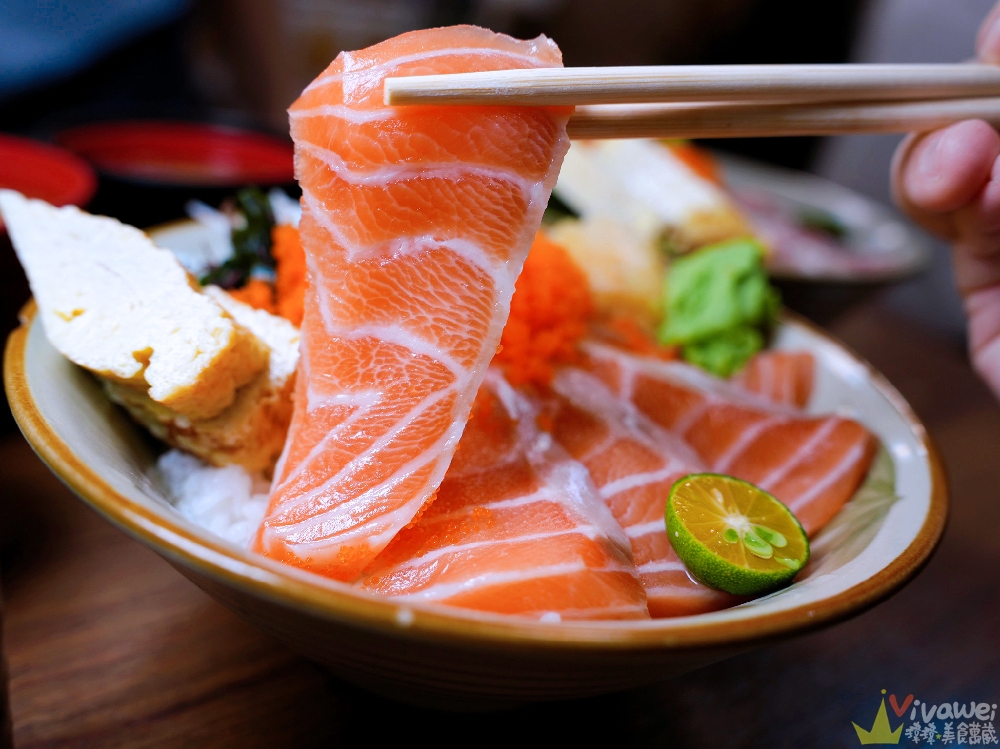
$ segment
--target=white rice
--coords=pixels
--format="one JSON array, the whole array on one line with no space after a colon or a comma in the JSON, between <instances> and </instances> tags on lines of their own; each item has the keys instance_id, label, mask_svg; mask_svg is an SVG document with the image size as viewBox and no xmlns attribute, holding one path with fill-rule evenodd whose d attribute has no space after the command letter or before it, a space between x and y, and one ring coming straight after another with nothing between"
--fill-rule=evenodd
<instances>
[{"instance_id":1,"label":"white rice","mask_svg":"<svg viewBox=\"0 0 1000 749\"><path fill-rule=\"evenodd\" d=\"M260 475L252 475L240 466L213 467L186 453L172 448L158 459L157 468L175 508L188 520L237 545L247 547L262 522L268 504L269 482Z\"/></svg>"}]
</instances>

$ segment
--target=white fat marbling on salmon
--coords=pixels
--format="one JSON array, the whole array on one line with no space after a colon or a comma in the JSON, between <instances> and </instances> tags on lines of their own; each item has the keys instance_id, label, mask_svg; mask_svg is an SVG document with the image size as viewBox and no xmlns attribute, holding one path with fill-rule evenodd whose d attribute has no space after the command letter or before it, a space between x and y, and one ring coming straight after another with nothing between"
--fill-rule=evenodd
<instances>
[{"instance_id":1,"label":"white fat marbling on salmon","mask_svg":"<svg viewBox=\"0 0 1000 749\"><path fill-rule=\"evenodd\" d=\"M555 444L549 434L540 431L537 425L538 408L530 400L515 390L496 369L491 369L485 379L486 386L496 393L511 415L517 421L520 438L528 460L540 475L547 486L553 486L593 528L598 529L627 555L631 549L624 531L599 496L595 496L593 481L586 467L576 460L570 460L563 450Z\"/></svg>"},{"instance_id":2,"label":"white fat marbling on salmon","mask_svg":"<svg viewBox=\"0 0 1000 749\"><path fill-rule=\"evenodd\" d=\"M537 185L534 181L522 178L515 170L496 167L457 164L453 162L427 162L416 165L398 164L372 170L351 169L339 155L332 150L309 144L302 147L303 151L312 155L327 165L337 177L353 185L361 185L371 187L382 187L398 182L415 179L463 180L472 177L476 177L515 185L527 199L531 198Z\"/></svg>"},{"instance_id":3,"label":"white fat marbling on salmon","mask_svg":"<svg viewBox=\"0 0 1000 749\"><path fill-rule=\"evenodd\" d=\"M791 508L809 533L816 533L850 497L866 473L874 453L875 441L872 435L855 421L838 416L810 416L788 403L774 403L759 393L747 391L737 384L721 380L689 365L639 356L604 344L588 343L585 348L605 382L664 428L693 446L710 471L730 474L749 481L770 492ZM784 356L799 356L798 366L813 366L810 356L780 353ZM811 369L789 370L796 378L804 372L811 378ZM771 363L766 359L761 364L766 372Z\"/></svg>"},{"instance_id":4,"label":"white fat marbling on salmon","mask_svg":"<svg viewBox=\"0 0 1000 749\"><path fill-rule=\"evenodd\" d=\"M494 260L477 244L460 238L442 239L426 234L396 237L390 241L364 245L349 240L325 214L322 208L313 197L304 194L302 200L304 209L308 209L319 225L334 238L339 246L345 249L348 259L352 262L392 259L398 259L407 255L415 255L430 249L442 249L450 252L470 265L497 279L499 294L512 295L515 280L520 271L520 266L515 274L507 264ZM312 277L322 282L323 277L310 258L306 257ZM330 328L337 328L331 316L334 312L326 312L324 318ZM328 299L332 293L329 289L324 289Z\"/></svg>"},{"instance_id":5,"label":"white fat marbling on salmon","mask_svg":"<svg viewBox=\"0 0 1000 749\"><path fill-rule=\"evenodd\" d=\"M397 118L397 114L391 110L376 110L360 111L341 104L323 105L315 107L289 111L290 121L295 121L310 118L321 118L328 117L348 122L355 125L376 122L381 122Z\"/></svg>"},{"instance_id":6,"label":"white fat marbling on salmon","mask_svg":"<svg viewBox=\"0 0 1000 749\"><path fill-rule=\"evenodd\" d=\"M691 580L666 537L664 511L670 488L676 480L690 473L704 471L704 465L687 444L654 423L627 400L615 394L593 374L576 368L564 367L557 372L553 384L556 400L553 433L573 456L587 466L602 498L621 525L630 541L640 580L646 590L649 610L653 617L677 616L713 610L732 603L733 599Z\"/></svg>"},{"instance_id":7,"label":"white fat marbling on salmon","mask_svg":"<svg viewBox=\"0 0 1000 749\"><path fill-rule=\"evenodd\" d=\"M424 412L427 407L443 399L444 393L438 392L423 400L396 423L392 429L379 436L368 449L360 453L357 458L316 488L299 494L293 506L306 503L329 492L331 488L335 487L350 479L351 472L356 462L362 463L373 458L396 438ZM322 453L344 432L348 431L358 420L363 412L359 408L353 415L343 422L343 429L339 426L324 437L310 452L309 457L313 457ZM392 486L396 478L382 482L357 498L357 504L363 503L366 498L380 497L383 492ZM405 466L403 472L407 473L426 464L434 458L431 450L429 455L420 457ZM440 438L441 442L452 440L457 442L461 435L461 428L453 427ZM351 512L347 507L331 511L331 517L336 517L340 514Z\"/></svg>"},{"instance_id":8,"label":"white fat marbling on salmon","mask_svg":"<svg viewBox=\"0 0 1000 749\"><path fill-rule=\"evenodd\" d=\"M747 428L740 436L726 451L722 456L713 461L712 468L715 472L725 473L736 459L767 430L779 424L783 423L784 419L779 417L768 417L763 419Z\"/></svg>"},{"instance_id":9,"label":"white fat marbling on salmon","mask_svg":"<svg viewBox=\"0 0 1000 749\"><path fill-rule=\"evenodd\" d=\"M440 490L444 493L414 525L406 529L374 562L359 587L412 602L432 602L513 613L536 618L551 615L567 618L631 618L647 616L644 597L632 563L628 539L598 495L585 467L573 460L536 424L538 408L491 368L482 388L503 411L503 423L512 425L495 438L508 445L493 457L476 457L475 452L449 472ZM577 605L591 598L594 582L621 588L621 592L601 607ZM512 497L502 485L505 475L522 475L526 466L529 472L524 492ZM482 415L470 421L467 450L474 450L480 429L492 434ZM547 586L557 591L538 606L538 589ZM560 605L561 597L576 592L579 602Z\"/></svg>"},{"instance_id":10,"label":"white fat marbling on salmon","mask_svg":"<svg viewBox=\"0 0 1000 749\"><path fill-rule=\"evenodd\" d=\"M641 573L651 573L669 571L683 571L686 569L683 563L678 559L662 560L645 563L637 567L637 571ZM689 591L693 594L697 593L696 589Z\"/></svg>"},{"instance_id":11,"label":"white fat marbling on salmon","mask_svg":"<svg viewBox=\"0 0 1000 749\"><path fill-rule=\"evenodd\" d=\"M506 60L511 68L532 68L546 66L536 57L529 54L517 54L505 50L485 49L478 47L456 47L417 53L396 58L389 63L372 64L367 62L356 53L350 52L344 53L344 70L343 79L346 98L352 98L365 89L373 89L381 86L386 72L417 62L425 63L436 58L449 57L473 58L478 57L498 58Z\"/></svg>"},{"instance_id":12,"label":"white fat marbling on salmon","mask_svg":"<svg viewBox=\"0 0 1000 749\"><path fill-rule=\"evenodd\" d=\"M460 593L466 593L474 590L548 578L569 577L588 570L587 566L581 562L565 564L542 566L510 572L491 572L456 583L432 585L417 592L400 594L395 597L402 601L439 601L454 597ZM598 568L589 571L603 572L601 571L613 572L618 570L611 568L604 569Z\"/></svg>"},{"instance_id":13,"label":"white fat marbling on salmon","mask_svg":"<svg viewBox=\"0 0 1000 749\"><path fill-rule=\"evenodd\" d=\"M558 51L547 39L525 44L475 28L418 31L356 53L345 53L307 89L291 110L297 172L303 191L301 232L311 279L305 307L302 342L303 374L290 436L275 475L271 506L256 543L261 552L333 577L352 580L428 503L444 476L505 323L514 286L569 143L564 132L568 111L491 109L521 123L519 131L529 136L541 125L539 147L529 153L542 168L529 175L512 166L474 158L474 152L504 154L505 144L477 141L444 154L451 162L420 156L421 142L455 144L455 131L412 110L385 107L381 100L382 80L391 75L558 65ZM409 136L404 153L379 148L381 127L396 146ZM504 137L496 128L475 133L478 139ZM343 154L361 154L349 164Z\"/></svg>"},{"instance_id":14,"label":"white fat marbling on salmon","mask_svg":"<svg viewBox=\"0 0 1000 749\"><path fill-rule=\"evenodd\" d=\"M829 419L807 440L803 442L796 452L787 461L777 466L773 470L760 480L760 486L773 486L786 477L791 470L805 461L831 436L839 422L835 419Z\"/></svg>"},{"instance_id":15,"label":"white fat marbling on salmon","mask_svg":"<svg viewBox=\"0 0 1000 749\"><path fill-rule=\"evenodd\" d=\"M360 70L365 70L371 73L383 71L390 66L394 68L414 62L424 62L436 58L450 56L457 56L478 57L482 56L491 57L499 56L507 58L513 63L518 63L510 67L524 68L541 67L539 60L531 55L520 55L505 51L472 47L454 47L403 56L396 58L389 63L370 65L359 64L355 62L352 67L348 61L355 61L355 56L349 52L344 54L345 64L343 73L323 74L307 86L304 93L328 85L342 82L344 78L344 73L356 73Z\"/></svg>"},{"instance_id":16,"label":"white fat marbling on salmon","mask_svg":"<svg viewBox=\"0 0 1000 749\"><path fill-rule=\"evenodd\" d=\"M752 357L743 370L732 378L732 382L743 389L757 394L774 403L803 407L810 401L815 377L815 359L809 351L765 350Z\"/></svg>"},{"instance_id":17,"label":"white fat marbling on salmon","mask_svg":"<svg viewBox=\"0 0 1000 749\"><path fill-rule=\"evenodd\" d=\"M793 499L788 503L791 510L796 512L808 505L814 498L841 479L863 456L865 446L860 443L852 447L849 452L845 454L838 464L821 479L815 483L804 493Z\"/></svg>"},{"instance_id":18,"label":"white fat marbling on salmon","mask_svg":"<svg viewBox=\"0 0 1000 749\"><path fill-rule=\"evenodd\" d=\"M637 538L651 534L664 532L664 521L660 519L632 525L624 529L629 538ZM642 565L640 569L647 569L647 565Z\"/></svg>"}]
</instances>

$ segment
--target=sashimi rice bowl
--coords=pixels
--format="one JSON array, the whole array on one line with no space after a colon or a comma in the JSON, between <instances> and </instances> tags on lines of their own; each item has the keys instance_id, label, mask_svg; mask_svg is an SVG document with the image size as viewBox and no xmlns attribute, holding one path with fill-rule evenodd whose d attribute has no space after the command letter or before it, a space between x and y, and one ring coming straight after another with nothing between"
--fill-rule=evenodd
<instances>
[{"instance_id":1,"label":"sashimi rice bowl","mask_svg":"<svg viewBox=\"0 0 1000 749\"><path fill-rule=\"evenodd\" d=\"M928 558L943 529L946 502L939 463L921 425L887 381L823 333L783 314L766 272L768 246L728 209L644 233L567 213L552 193L568 150L566 107L388 107L382 102L385 77L562 65L558 48L545 37L525 42L469 26L417 31L338 57L289 109L302 201L246 189L220 208L192 205L193 221L146 234L110 219L0 191L0 209L35 295L5 354L5 382L16 419L39 454L87 503L161 554L220 601L355 683L411 701L439 706L490 705L600 693L667 678L766 639L827 624L869 607L904 585ZM680 162L698 180L710 158L686 143L644 145Z\"/></svg>"}]
</instances>

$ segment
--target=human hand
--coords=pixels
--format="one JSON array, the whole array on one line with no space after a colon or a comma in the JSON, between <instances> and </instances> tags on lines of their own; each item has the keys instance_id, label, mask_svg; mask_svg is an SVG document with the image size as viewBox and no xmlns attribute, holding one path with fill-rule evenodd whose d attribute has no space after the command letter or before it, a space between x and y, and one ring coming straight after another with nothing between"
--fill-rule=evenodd
<instances>
[{"instance_id":1,"label":"human hand","mask_svg":"<svg viewBox=\"0 0 1000 749\"><path fill-rule=\"evenodd\" d=\"M969 120L927 134L911 134L897 147L892 166L892 190L897 204L919 224L952 243L956 282L965 304L972 361L981 376L1000 398L1000 134L983 120ZM977 58L982 62L1000 64L1000 6L999 2L981 24L976 44Z\"/></svg>"}]
</instances>

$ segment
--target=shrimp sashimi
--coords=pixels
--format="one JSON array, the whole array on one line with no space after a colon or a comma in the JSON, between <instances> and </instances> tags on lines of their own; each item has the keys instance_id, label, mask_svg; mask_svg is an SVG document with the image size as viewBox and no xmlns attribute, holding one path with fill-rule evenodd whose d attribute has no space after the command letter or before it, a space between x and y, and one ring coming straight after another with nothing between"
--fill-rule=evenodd
<instances>
[{"instance_id":1,"label":"shrimp sashimi","mask_svg":"<svg viewBox=\"0 0 1000 749\"><path fill-rule=\"evenodd\" d=\"M759 395L772 402L801 408L807 405L812 394L815 377L815 361L813 355L807 351L765 350L752 357L744 369L733 378L734 383L745 390Z\"/></svg>"},{"instance_id":2,"label":"shrimp sashimi","mask_svg":"<svg viewBox=\"0 0 1000 749\"><path fill-rule=\"evenodd\" d=\"M565 128L570 110L523 107L386 107L382 102L385 77L562 65L558 48L544 37L524 42L473 27L452 27L408 33L358 52L343 53L305 90L289 111L303 211L300 229L309 275L302 327L301 360L289 437L275 472L269 508L254 547L270 557L341 580L354 580L385 546L426 507L445 474L506 321L514 285L538 226L568 144Z\"/></svg>"},{"instance_id":3,"label":"shrimp sashimi","mask_svg":"<svg viewBox=\"0 0 1000 749\"><path fill-rule=\"evenodd\" d=\"M636 576L626 536L598 496L585 467L573 460L536 426L536 409L492 369L481 390L452 465L439 489L437 497L416 522L402 530L370 566L359 588L413 602L436 603L483 611L527 616L546 620L648 618L645 593Z\"/></svg>"},{"instance_id":4,"label":"shrimp sashimi","mask_svg":"<svg viewBox=\"0 0 1000 749\"><path fill-rule=\"evenodd\" d=\"M874 436L858 422L837 416L810 417L793 408L776 406L763 399L710 376L688 365L636 356L609 346L586 344L595 374L621 396L632 402L653 421L690 444L710 471L732 475L760 486L786 504L811 536L829 521L851 497L869 470L877 445Z\"/></svg>"},{"instance_id":5,"label":"shrimp sashimi","mask_svg":"<svg viewBox=\"0 0 1000 749\"><path fill-rule=\"evenodd\" d=\"M664 517L665 506L672 484L682 476L706 470L701 461L683 441L659 427L637 410L634 405L616 396L597 378L581 369L565 367L558 372L552 384L555 395L552 402L552 435L571 455L587 467L600 495L628 536L640 581L645 588L650 615L655 618L703 613L732 605L740 600L693 580L667 540Z\"/></svg>"}]
</instances>

